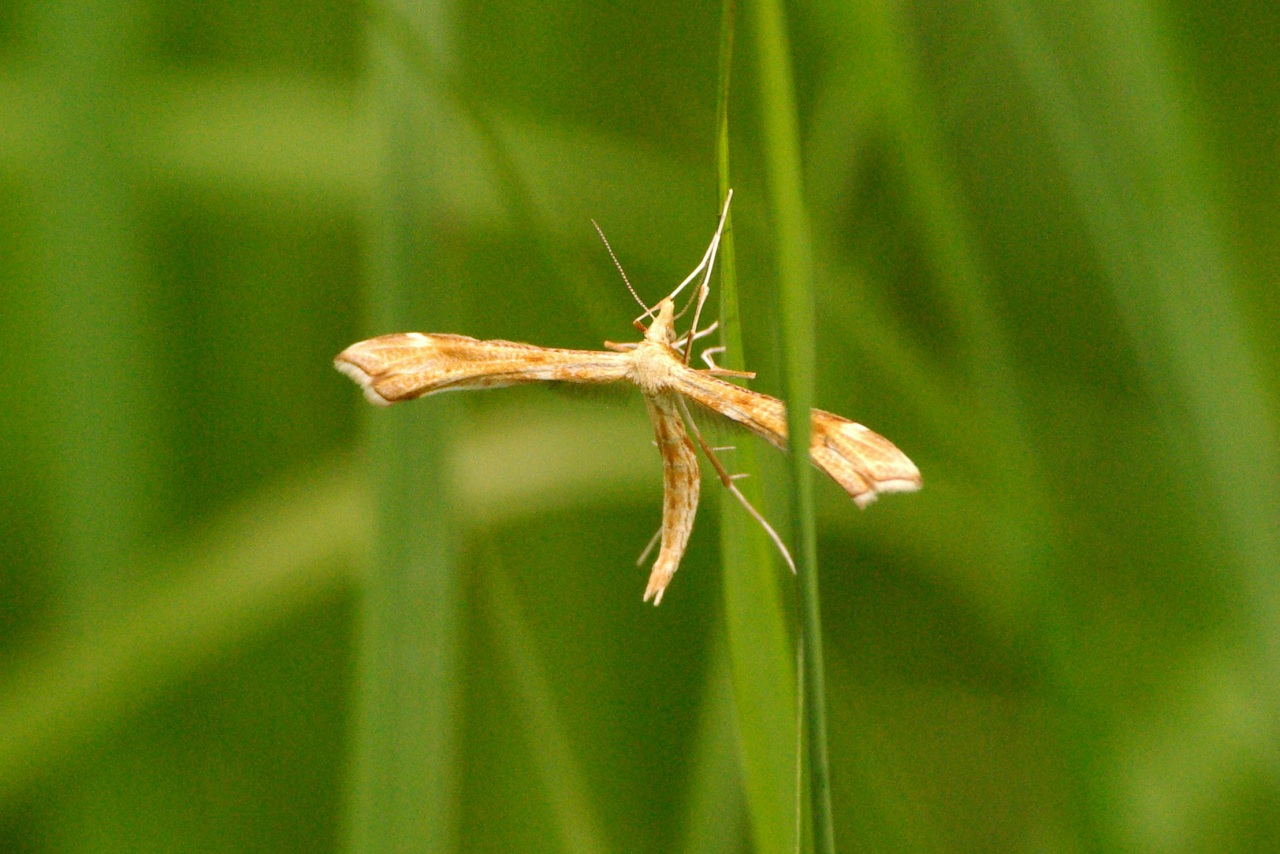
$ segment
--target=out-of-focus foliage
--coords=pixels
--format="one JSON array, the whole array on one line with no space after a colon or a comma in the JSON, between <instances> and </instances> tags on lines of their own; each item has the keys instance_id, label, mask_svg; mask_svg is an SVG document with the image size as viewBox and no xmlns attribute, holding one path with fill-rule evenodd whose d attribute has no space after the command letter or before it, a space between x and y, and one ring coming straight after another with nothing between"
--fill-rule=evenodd
<instances>
[{"instance_id":1,"label":"out-of-focus foliage","mask_svg":"<svg viewBox=\"0 0 1280 854\"><path fill-rule=\"evenodd\" d=\"M447 733L442 840L464 851L751 851L734 707L748 703L725 660L715 513L705 506L684 564L659 610L643 606L635 558L659 521L660 471L639 399L514 389L373 411L330 365L332 354L374 329L386 192L404 192L429 275L401 314L413 328L581 348L631 338L636 309L589 224L599 221L642 297L660 297L695 264L715 224L714 108L719 8L716 4L461 3L412 12L342 2L0 3L0 642L0 851L335 850L347 844L358 697L358 602L376 528L368 471L397 463L362 451L384 418L426 419L448 405L450 431L432 451L445 472L416 495L451 495L452 528L457 681ZM818 404L885 432L921 466L926 489L858 512L834 485L818 484L819 524L837 838L846 850L1245 851L1269 848L1280 831L1280 313L1279 8L1273 3L852 0L789 9L817 281ZM780 390L770 235L755 91L759 82L748 5L740 18L731 119L735 228L747 360L762 391ZM764 510L786 530L779 460L768 459ZM389 97L413 99L414 134L389 126ZM399 88L386 87L377 63L403 62Z\"/></svg>"}]
</instances>

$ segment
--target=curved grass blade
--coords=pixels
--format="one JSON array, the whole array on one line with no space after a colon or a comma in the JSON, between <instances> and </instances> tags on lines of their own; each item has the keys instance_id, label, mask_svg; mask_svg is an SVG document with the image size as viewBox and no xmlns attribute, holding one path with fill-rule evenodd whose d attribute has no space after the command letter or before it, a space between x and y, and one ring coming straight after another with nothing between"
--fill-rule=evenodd
<instances>
[{"instance_id":1,"label":"curved grass blade","mask_svg":"<svg viewBox=\"0 0 1280 854\"><path fill-rule=\"evenodd\" d=\"M792 498L799 591L799 615L803 653L802 691L807 742L807 787L803 787L802 807L807 806L814 851L835 852L827 745L825 684L818 585L812 472L807 460L815 368L813 276L807 217L803 202L798 124L785 15L781 5L773 0L760 0L755 4L764 144L779 280L779 315L781 320L791 454Z\"/></svg>"},{"instance_id":2,"label":"curved grass blade","mask_svg":"<svg viewBox=\"0 0 1280 854\"><path fill-rule=\"evenodd\" d=\"M794 703L795 671L776 553L765 532L732 501L720 501L720 545L728 657L734 695L738 745L751 833L757 851L791 851L795 844L795 754L792 741L778 734L795 731ZM734 229L728 222L720 245L720 325L724 368L746 370L739 314ZM722 9L716 139L719 200L723 201L730 189L729 164L729 99L736 11L735 0L726 0ZM762 503L754 443L740 442L733 455L734 471L752 474L738 485L754 506Z\"/></svg>"},{"instance_id":3,"label":"curved grass blade","mask_svg":"<svg viewBox=\"0 0 1280 854\"><path fill-rule=\"evenodd\" d=\"M354 851L448 851L456 847L457 710L460 598L447 464L453 405L448 401L424 411L380 412L370 419L370 452L376 511L374 557L361 604L354 770L350 840ZM418 172L417 144L426 128L419 108L421 83L392 43L373 36L375 93L384 129L384 188L374 224L372 307L376 327L390 328L424 314L423 300L430 299L433 317L449 313L447 293L426 293L421 283L439 278L426 274L431 264L422 236L433 231L423 212L430 210L427 177Z\"/></svg>"}]
</instances>

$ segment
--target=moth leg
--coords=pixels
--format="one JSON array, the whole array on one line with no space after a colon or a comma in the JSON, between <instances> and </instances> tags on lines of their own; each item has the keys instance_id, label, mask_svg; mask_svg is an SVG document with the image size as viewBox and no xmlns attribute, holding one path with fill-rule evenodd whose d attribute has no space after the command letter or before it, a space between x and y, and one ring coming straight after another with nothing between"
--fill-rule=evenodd
<instances>
[{"instance_id":1,"label":"moth leg","mask_svg":"<svg viewBox=\"0 0 1280 854\"><path fill-rule=\"evenodd\" d=\"M719 325L719 320L713 322L707 327L701 330L694 331L687 341L696 341L706 337L715 332ZM712 348L714 350L723 351L724 347ZM682 348L677 347L683 351Z\"/></svg>"},{"instance_id":2,"label":"moth leg","mask_svg":"<svg viewBox=\"0 0 1280 854\"><path fill-rule=\"evenodd\" d=\"M726 351L723 346L702 350L701 357L708 366L703 372L713 376L730 377L746 379L755 379L755 372L733 370L721 368L714 363L713 355Z\"/></svg>"},{"instance_id":3,"label":"moth leg","mask_svg":"<svg viewBox=\"0 0 1280 854\"><path fill-rule=\"evenodd\" d=\"M636 561L636 567L642 566L654 548L658 543L664 529L660 526L654 534Z\"/></svg>"},{"instance_id":4,"label":"moth leg","mask_svg":"<svg viewBox=\"0 0 1280 854\"><path fill-rule=\"evenodd\" d=\"M686 401L682 397L677 401L694 437L715 469L722 484L742 505L748 513L763 529L771 539L794 574L797 570L793 559L780 536L775 530L737 487L735 481L747 475L743 474L730 474L719 461L714 451L703 438L699 429L690 415Z\"/></svg>"},{"instance_id":5,"label":"moth leg","mask_svg":"<svg viewBox=\"0 0 1280 854\"><path fill-rule=\"evenodd\" d=\"M693 321L691 325L687 344L691 346L702 310L709 294L709 285L719 245L727 219L729 207L732 197L732 190L728 190L716 231L704 257L705 272L698 290L696 304ZM685 353L685 362L687 365L689 353Z\"/></svg>"},{"instance_id":6,"label":"moth leg","mask_svg":"<svg viewBox=\"0 0 1280 854\"><path fill-rule=\"evenodd\" d=\"M683 337L672 344L672 348L683 355L691 342L704 338L713 333L718 328L719 322L715 321L709 326L699 331L691 331L691 334ZM724 347L710 348L716 351L723 351ZM707 358L704 354L703 359Z\"/></svg>"}]
</instances>

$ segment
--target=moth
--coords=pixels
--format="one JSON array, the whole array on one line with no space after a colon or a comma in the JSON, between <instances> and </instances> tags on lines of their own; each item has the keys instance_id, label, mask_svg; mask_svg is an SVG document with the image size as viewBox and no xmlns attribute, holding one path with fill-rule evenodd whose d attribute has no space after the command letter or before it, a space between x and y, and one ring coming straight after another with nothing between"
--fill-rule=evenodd
<instances>
[{"instance_id":1,"label":"moth","mask_svg":"<svg viewBox=\"0 0 1280 854\"><path fill-rule=\"evenodd\" d=\"M710 357L722 347L704 351L706 369L689 366L694 341L714 331L715 323L700 331L696 330L733 192L729 192L714 236L697 269L652 309L645 306L627 280L627 287L646 310L633 323L644 335L641 341L621 344L606 342L604 351L559 349L501 340L482 340L455 334L394 333L355 343L336 356L334 366L359 384L370 403L387 405L446 391L488 388L547 381L587 384L631 383L643 394L663 463L664 499L659 551L642 598L658 605L683 556L692 530L700 493L699 465L690 433L707 456L722 483L766 530L794 571L794 565L780 537L744 497L699 430L690 413L689 402L739 424L776 447L787 449L786 405L776 398L732 384L720 377L754 378L755 374L718 368ZM861 508L881 494L916 491L923 483L916 465L890 441L862 425L823 410L812 409L810 456L812 463L842 487ZM675 297L701 274L693 322L686 334L676 333ZM642 563L654 544L639 558Z\"/></svg>"}]
</instances>

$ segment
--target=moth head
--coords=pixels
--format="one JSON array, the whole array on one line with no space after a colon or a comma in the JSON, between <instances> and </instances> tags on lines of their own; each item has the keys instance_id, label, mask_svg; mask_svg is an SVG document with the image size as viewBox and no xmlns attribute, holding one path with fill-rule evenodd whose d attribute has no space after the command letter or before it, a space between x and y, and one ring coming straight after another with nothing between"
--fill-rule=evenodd
<instances>
[{"instance_id":1,"label":"moth head","mask_svg":"<svg viewBox=\"0 0 1280 854\"><path fill-rule=\"evenodd\" d=\"M669 297L663 299L657 307L657 314L653 321L646 331L645 338L649 341L666 345L673 345L678 339L674 327L674 303Z\"/></svg>"}]
</instances>

